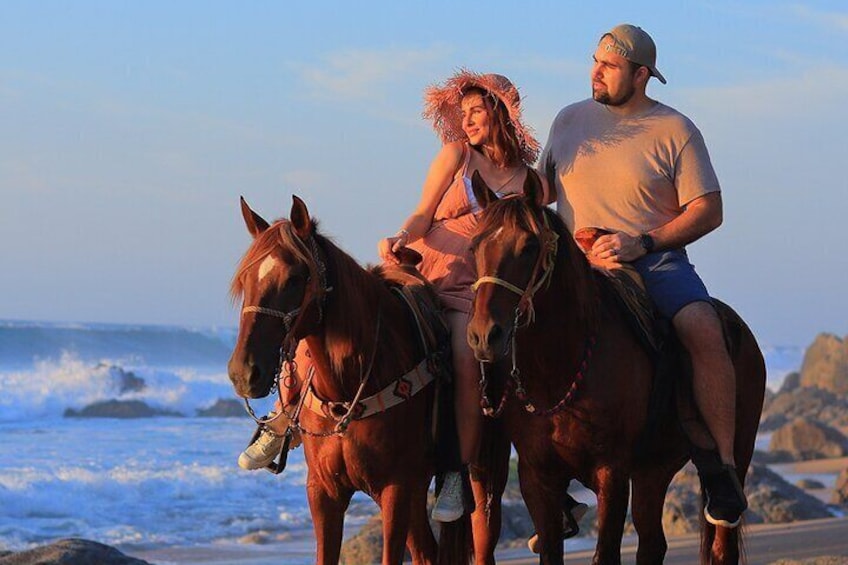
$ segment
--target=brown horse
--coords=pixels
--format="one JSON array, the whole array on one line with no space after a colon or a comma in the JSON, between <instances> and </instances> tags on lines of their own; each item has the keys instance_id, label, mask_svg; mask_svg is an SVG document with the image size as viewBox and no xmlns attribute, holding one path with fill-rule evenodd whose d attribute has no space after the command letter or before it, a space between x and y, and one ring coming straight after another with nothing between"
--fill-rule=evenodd
<instances>
[{"instance_id":1,"label":"brown horse","mask_svg":"<svg viewBox=\"0 0 848 565\"><path fill-rule=\"evenodd\" d=\"M593 271L559 217L540 203L541 181L532 173L525 184L523 197L497 200L479 177L472 179L477 200L484 208L473 244L479 278L467 339L481 361L494 361L511 354L513 367L511 375L496 371L482 398L490 413L501 414L518 454L521 490L539 536L541 563L562 563L562 498L569 481L574 477L597 493L599 534L593 563L620 564L620 549L631 478L633 486L632 517L639 536L638 564L662 563L667 547L661 522L664 497L671 479L689 458L690 443L678 421L684 417L671 410L649 414L654 363L625 319L604 276ZM752 456L765 385L763 358L751 332L729 307L716 303L725 327L737 376L737 430L734 448L739 477L742 482ZM718 564L739 562L738 530L702 524L702 562ZM643 441L649 415L663 433Z\"/></svg>"},{"instance_id":2,"label":"brown horse","mask_svg":"<svg viewBox=\"0 0 848 565\"><path fill-rule=\"evenodd\" d=\"M269 224L242 202L243 217L254 240L238 267L232 286L233 297L243 296L244 304L236 346L229 363L229 374L237 393L244 398L266 397L276 385L282 363L291 363L291 356L281 357L281 351L291 351L301 339L308 346L309 358L298 355L300 378L312 373L311 386L303 385L300 395L309 395L311 405L320 406L319 410L302 409L300 420L306 461L308 466L307 490L317 543L317 563L336 564L339 560L345 511L355 491L364 491L376 501L382 512L384 541L382 564L401 564L406 544L416 565L436 562L436 545L426 514L427 489L433 474L434 446L431 431L435 387L431 381L416 384L416 378L428 371L418 330L404 299L392 290L378 270L366 270L316 230L305 204L295 196L289 219ZM394 396L400 404L368 415L366 406L395 403Z\"/></svg>"}]
</instances>

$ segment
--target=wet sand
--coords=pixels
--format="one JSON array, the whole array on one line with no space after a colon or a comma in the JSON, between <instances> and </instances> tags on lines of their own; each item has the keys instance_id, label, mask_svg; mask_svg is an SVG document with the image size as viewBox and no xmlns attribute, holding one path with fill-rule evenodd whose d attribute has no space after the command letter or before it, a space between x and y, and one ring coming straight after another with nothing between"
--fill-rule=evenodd
<instances>
[{"instance_id":1,"label":"wet sand","mask_svg":"<svg viewBox=\"0 0 848 565\"><path fill-rule=\"evenodd\" d=\"M844 556L848 565L848 516L781 524L762 524L747 526L745 530L745 544L749 565L768 565L782 558L805 559L823 556ZM176 547L151 550L123 550L127 554L160 565L204 564L213 565L304 565L314 563L314 539L311 531L294 532L287 541L264 544L232 544L195 547ZM834 485L835 477L844 469L848 468L848 457L768 465L792 483L798 477L816 477L824 479L826 488L805 490L810 494L828 503ZM697 563L699 543L697 533L669 538L669 549L665 564L670 565L686 565ZM566 546L566 563L580 565L590 563L595 541L592 537L576 538ZM496 555L498 562L513 565L525 565L538 562L538 558L522 547L499 550ZM631 535L624 538L622 548L623 563L635 563L636 537Z\"/></svg>"},{"instance_id":2,"label":"wet sand","mask_svg":"<svg viewBox=\"0 0 848 565\"><path fill-rule=\"evenodd\" d=\"M745 543L748 565L769 565L781 559L801 560L824 556L844 556L844 563L848 565L848 518L830 518L783 524L763 524L745 527ZM313 562L314 556L311 538L297 541L259 546L238 546L186 548L171 548L145 552L127 552L132 555L158 565L192 565L201 563L211 565L289 565ZM690 565L698 562L699 543L697 533L669 538L669 550L665 561L665 565ZM501 550L497 554L497 562L511 565L528 565L538 563L538 558L524 548ZM571 551L566 547L566 562L570 565L585 565L591 563L593 550ZM624 540L622 551L622 560L625 565L635 563L636 541L635 536L627 536Z\"/></svg>"}]
</instances>

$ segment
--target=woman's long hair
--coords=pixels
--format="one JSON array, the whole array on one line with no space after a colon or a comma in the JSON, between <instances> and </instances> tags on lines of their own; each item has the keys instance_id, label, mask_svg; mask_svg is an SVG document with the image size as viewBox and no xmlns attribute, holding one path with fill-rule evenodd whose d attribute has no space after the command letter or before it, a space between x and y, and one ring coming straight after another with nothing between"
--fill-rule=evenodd
<instances>
[{"instance_id":1,"label":"woman's long hair","mask_svg":"<svg viewBox=\"0 0 848 565\"><path fill-rule=\"evenodd\" d=\"M495 96L480 87L471 87L462 93L463 98L470 94L480 94L490 114L490 137L489 142L493 149L489 157L496 166L502 168L515 166L522 163L520 145L514 127L502 102Z\"/></svg>"}]
</instances>

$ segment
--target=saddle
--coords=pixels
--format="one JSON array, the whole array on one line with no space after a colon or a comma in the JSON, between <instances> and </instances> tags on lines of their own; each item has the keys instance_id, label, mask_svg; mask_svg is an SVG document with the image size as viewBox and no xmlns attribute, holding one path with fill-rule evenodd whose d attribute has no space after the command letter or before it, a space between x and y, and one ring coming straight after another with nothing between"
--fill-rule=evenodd
<instances>
[{"instance_id":1,"label":"saddle","mask_svg":"<svg viewBox=\"0 0 848 565\"><path fill-rule=\"evenodd\" d=\"M612 232L598 228L583 228L574 233L574 238L596 272L608 282L620 310L637 338L655 362L655 372L649 404L649 417L638 455L647 456L653 439L658 432L662 415L673 411L683 431L690 442L696 459L711 461L717 456L715 441L703 422L694 399L691 366L688 356L678 341L670 323L660 319L644 285L641 275L631 264L614 262L598 259L589 253L596 240L601 236ZM729 350L733 350L732 344L728 343Z\"/></svg>"},{"instance_id":2,"label":"saddle","mask_svg":"<svg viewBox=\"0 0 848 565\"><path fill-rule=\"evenodd\" d=\"M396 265L385 264L379 267L383 278L392 290L404 299L412 314L419 331L426 356L443 352L450 342L450 330L436 294L431 284L418 270L415 266L423 259L419 253L409 248L401 248L397 254L401 262ZM448 356L447 361L451 362Z\"/></svg>"},{"instance_id":3,"label":"saddle","mask_svg":"<svg viewBox=\"0 0 848 565\"><path fill-rule=\"evenodd\" d=\"M384 265L374 268L374 273L382 279L387 286L403 300L409 313L410 322L417 330L421 347L420 361L408 371L377 392L365 398L356 398L352 401L332 401L319 397L310 386L306 385L303 407L323 417L336 421L343 431L350 421L364 419L380 413L403 403L435 381L439 382L450 374L449 329L440 309L436 295L429 283L417 270L411 262L418 253L407 249L403 261L400 265Z\"/></svg>"},{"instance_id":4,"label":"saddle","mask_svg":"<svg viewBox=\"0 0 848 565\"><path fill-rule=\"evenodd\" d=\"M445 473L463 469L454 410L454 388L450 328L444 315L444 310L432 285L416 268L423 258L417 251L404 247L395 252L401 262L397 265L384 264L378 268L387 284L405 300L421 334L425 358L429 360L428 368L435 377L436 391L430 426L431 435L435 445L435 469L437 476L437 489L441 489L441 480Z\"/></svg>"},{"instance_id":5,"label":"saddle","mask_svg":"<svg viewBox=\"0 0 848 565\"><path fill-rule=\"evenodd\" d=\"M601 236L612 232L598 228L583 228L574 233L574 238L596 272L604 276L614 291L614 295L628 323L644 347L654 358L662 351L664 339L669 330L659 320L654 306L646 290L641 276L633 266L627 263L607 262L596 258L590 251L596 240Z\"/></svg>"},{"instance_id":6,"label":"saddle","mask_svg":"<svg viewBox=\"0 0 848 565\"><path fill-rule=\"evenodd\" d=\"M452 406L451 387L442 385L451 381L450 331L434 290L427 280L414 266L421 261L421 256L413 250L404 248L399 254L402 262L398 265L382 265L374 269L392 291L396 292L405 302L419 334L422 348L422 360L408 372L375 394L360 400L352 408L350 402L334 402L317 397L310 384L310 373L315 370L313 364L307 364L304 388L300 395L294 417L290 421L279 455L265 469L274 474L279 474L284 470L288 451L300 445L300 433L296 428L301 408L309 410L323 417L340 422L348 416L353 420L366 418L403 403L435 381L439 389L436 405ZM433 438L444 433L440 421L452 414L452 410L438 410L434 408L432 427ZM251 444L257 440L265 427L259 424L251 440Z\"/></svg>"}]
</instances>

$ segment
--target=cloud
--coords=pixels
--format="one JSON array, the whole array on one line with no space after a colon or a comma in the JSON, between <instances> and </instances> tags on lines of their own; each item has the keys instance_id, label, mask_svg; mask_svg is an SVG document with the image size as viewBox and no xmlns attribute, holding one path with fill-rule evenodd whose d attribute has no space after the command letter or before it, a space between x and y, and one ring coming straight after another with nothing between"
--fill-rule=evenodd
<instances>
[{"instance_id":1,"label":"cloud","mask_svg":"<svg viewBox=\"0 0 848 565\"><path fill-rule=\"evenodd\" d=\"M328 175L319 171L304 169L299 170L291 170L286 172L281 175L282 182L289 187L296 190L304 190L311 189L322 186L328 179Z\"/></svg>"},{"instance_id":2,"label":"cloud","mask_svg":"<svg viewBox=\"0 0 848 565\"><path fill-rule=\"evenodd\" d=\"M848 33L848 12L828 12L814 9L804 4L796 4L791 6L791 10L796 15L823 28Z\"/></svg>"},{"instance_id":3,"label":"cloud","mask_svg":"<svg viewBox=\"0 0 848 565\"><path fill-rule=\"evenodd\" d=\"M808 68L791 76L720 87L702 88L690 91L684 97L692 104L723 113L729 120L736 120L739 116L764 117L786 121L797 117L818 115L827 116L835 108L839 108L848 96L848 67L831 65Z\"/></svg>"},{"instance_id":4,"label":"cloud","mask_svg":"<svg viewBox=\"0 0 848 565\"><path fill-rule=\"evenodd\" d=\"M420 73L421 67L441 60L450 55L451 50L444 46L438 45L428 49L418 50L380 50L348 49L328 54L320 64L311 66L296 64L295 69L303 83L316 95L332 99L383 100L388 90L385 86L402 80L409 75Z\"/></svg>"}]
</instances>

